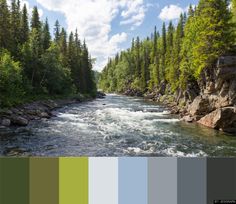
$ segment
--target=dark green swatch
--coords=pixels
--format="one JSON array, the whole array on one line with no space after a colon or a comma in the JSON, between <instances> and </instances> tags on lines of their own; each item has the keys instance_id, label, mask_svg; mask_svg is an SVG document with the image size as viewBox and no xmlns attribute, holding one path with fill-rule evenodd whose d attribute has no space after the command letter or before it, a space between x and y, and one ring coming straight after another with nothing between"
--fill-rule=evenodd
<instances>
[{"instance_id":1,"label":"dark green swatch","mask_svg":"<svg viewBox=\"0 0 236 204\"><path fill-rule=\"evenodd\" d=\"M25 158L0 158L0 203L3 204L29 204L29 159Z\"/></svg>"}]
</instances>

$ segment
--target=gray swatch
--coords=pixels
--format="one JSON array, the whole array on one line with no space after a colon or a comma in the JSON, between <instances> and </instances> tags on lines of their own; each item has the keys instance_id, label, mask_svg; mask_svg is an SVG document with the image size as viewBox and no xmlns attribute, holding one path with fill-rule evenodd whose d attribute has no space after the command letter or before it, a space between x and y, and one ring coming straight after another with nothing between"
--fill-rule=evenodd
<instances>
[{"instance_id":1,"label":"gray swatch","mask_svg":"<svg viewBox=\"0 0 236 204\"><path fill-rule=\"evenodd\" d=\"M216 200L236 200L236 159L234 158L211 158L207 159L207 204L213 204L215 199Z\"/></svg>"},{"instance_id":2,"label":"gray swatch","mask_svg":"<svg viewBox=\"0 0 236 204\"><path fill-rule=\"evenodd\" d=\"M204 158L179 158L178 161L178 204L206 204L206 196L207 182L206 184L207 178L206 180L207 166L206 168L207 160Z\"/></svg>"}]
</instances>

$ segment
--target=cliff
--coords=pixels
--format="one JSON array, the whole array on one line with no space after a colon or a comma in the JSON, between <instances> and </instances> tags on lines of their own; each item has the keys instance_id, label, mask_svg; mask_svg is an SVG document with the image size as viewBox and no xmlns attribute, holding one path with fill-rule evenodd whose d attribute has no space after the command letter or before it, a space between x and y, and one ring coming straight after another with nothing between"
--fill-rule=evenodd
<instances>
[{"instance_id":1,"label":"cliff","mask_svg":"<svg viewBox=\"0 0 236 204\"><path fill-rule=\"evenodd\" d=\"M221 56L215 66L204 70L201 77L198 81L190 81L187 86L185 90L178 89L173 96L171 92L169 86L163 82L161 88L145 95L145 98L164 103L171 107L173 113L180 114L183 119L188 122L192 122L197 121L198 123L206 126L212 128L226 132L232 133L236 133L236 56Z\"/></svg>"}]
</instances>

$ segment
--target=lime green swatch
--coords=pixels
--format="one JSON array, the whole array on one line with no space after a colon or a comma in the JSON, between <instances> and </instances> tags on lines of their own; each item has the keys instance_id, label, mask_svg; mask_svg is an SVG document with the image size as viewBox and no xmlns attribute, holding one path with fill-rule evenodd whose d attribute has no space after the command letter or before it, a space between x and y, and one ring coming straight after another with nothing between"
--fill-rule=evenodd
<instances>
[{"instance_id":1,"label":"lime green swatch","mask_svg":"<svg viewBox=\"0 0 236 204\"><path fill-rule=\"evenodd\" d=\"M59 182L60 180L59 187L59 204L88 204L88 158L60 158L59 161Z\"/></svg>"},{"instance_id":2,"label":"lime green swatch","mask_svg":"<svg viewBox=\"0 0 236 204\"><path fill-rule=\"evenodd\" d=\"M59 159L57 158L30 158L30 204L59 204Z\"/></svg>"},{"instance_id":3,"label":"lime green swatch","mask_svg":"<svg viewBox=\"0 0 236 204\"><path fill-rule=\"evenodd\" d=\"M23 158L0 158L0 203L3 204L29 204L29 159Z\"/></svg>"}]
</instances>

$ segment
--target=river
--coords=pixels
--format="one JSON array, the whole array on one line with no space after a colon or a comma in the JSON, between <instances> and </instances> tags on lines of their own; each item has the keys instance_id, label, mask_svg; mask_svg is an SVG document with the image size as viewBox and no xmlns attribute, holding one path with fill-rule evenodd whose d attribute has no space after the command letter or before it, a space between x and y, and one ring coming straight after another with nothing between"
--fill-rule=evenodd
<instances>
[{"instance_id":1,"label":"river","mask_svg":"<svg viewBox=\"0 0 236 204\"><path fill-rule=\"evenodd\" d=\"M167 109L160 105L146 101L141 98L134 98L117 95L109 95L104 99L98 99L93 101L70 105L55 111L56 117L47 120L33 121L26 127L0 130L0 155L9 156L152 156L185 157L227 156L236 156L236 137L195 124L188 124L179 120L176 116L170 115Z\"/></svg>"}]
</instances>

